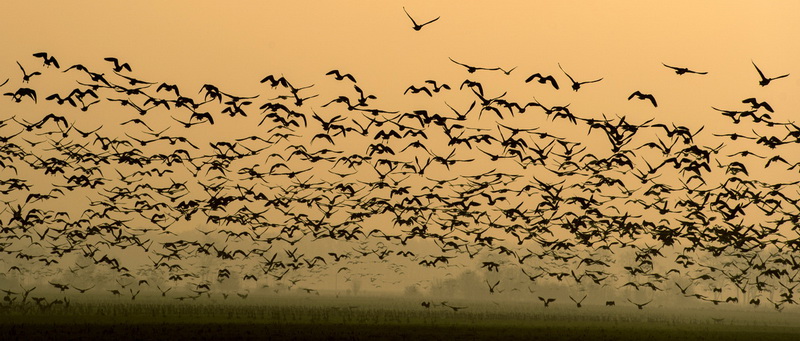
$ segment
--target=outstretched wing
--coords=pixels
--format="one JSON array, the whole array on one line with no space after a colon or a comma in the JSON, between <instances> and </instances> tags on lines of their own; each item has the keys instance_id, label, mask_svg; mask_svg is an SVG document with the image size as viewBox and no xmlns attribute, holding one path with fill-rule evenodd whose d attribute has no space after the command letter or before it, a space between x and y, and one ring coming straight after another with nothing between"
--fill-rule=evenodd
<instances>
[{"instance_id":1,"label":"outstretched wing","mask_svg":"<svg viewBox=\"0 0 800 341\"><path fill-rule=\"evenodd\" d=\"M565 75L569 78L572 83L577 83L561 66L559 62L558 65L559 67Z\"/></svg>"},{"instance_id":2,"label":"outstretched wing","mask_svg":"<svg viewBox=\"0 0 800 341\"><path fill-rule=\"evenodd\" d=\"M679 70L680 68L668 65L662 62L662 66L663 64L664 66L674 70Z\"/></svg>"},{"instance_id":3,"label":"outstretched wing","mask_svg":"<svg viewBox=\"0 0 800 341\"><path fill-rule=\"evenodd\" d=\"M751 61L754 66L762 79L763 80L767 79L763 73L753 61Z\"/></svg>"},{"instance_id":4,"label":"outstretched wing","mask_svg":"<svg viewBox=\"0 0 800 341\"><path fill-rule=\"evenodd\" d=\"M421 26L425 26L426 25L434 22L440 19L440 17L438 17L434 19L429 21L422 24Z\"/></svg>"},{"instance_id":5,"label":"outstretched wing","mask_svg":"<svg viewBox=\"0 0 800 341\"><path fill-rule=\"evenodd\" d=\"M412 22L414 25L415 26L419 25L416 22L410 15L404 7L403 8L404 11L408 17Z\"/></svg>"},{"instance_id":6,"label":"outstretched wing","mask_svg":"<svg viewBox=\"0 0 800 341\"><path fill-rule=\"evenodd\" d=\"M656 100L653 95L647 95L646 99L647 98L648 98L654 106L655 107L657 107L657 103Z\"/></svg>"}]
</instances>

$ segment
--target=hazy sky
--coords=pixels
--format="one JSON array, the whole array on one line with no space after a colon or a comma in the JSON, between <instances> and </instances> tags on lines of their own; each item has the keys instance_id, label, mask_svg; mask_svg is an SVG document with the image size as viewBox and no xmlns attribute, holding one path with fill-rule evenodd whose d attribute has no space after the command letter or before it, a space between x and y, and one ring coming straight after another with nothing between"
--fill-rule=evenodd
<instances>
[{"instance_id":1,"label":"hazy sky","mask_svg":"<svg viewBox=\"0 0 800 341\"><path fill-rule=\"evenodd\" d=\"M793 38L800 30L800 3L789 1L769 2L744 1L644 3L637 1L589 2L579 5L551 1L484 3L410 1L403 4L368 1L327 2L323 1L239 1L233 4L210 1L139 1L131 3L81 1L68 3L12 2L0 13L0 42L4 48L0 58L0 77L15 80L3 90L20 85L16 60L32 71L43 69L31 53L45 51L57 57L64 68L77 63L111 72L104 57L115 56L133 65L133 75L141 79L179 84L191 95L205 83L216 84L221 90L242 96L265 93L269 87L258 82L267 74L284 75L297 86L316 85L310 91L321 96L309 101L312 109L351 89L324 74L334 68L355 75L361 88L378 96L377 107L393 110L449 110L442 104L447 101L460 108L470 103L453 99L456 91L431 98L402 94L407 87L430 78L456 86L467 78L484 82L489 97L508 90L508 98L524 103L535 99L548 106L565 105L582 117L625 115L635 123L655 118L657 122L672 122L695 129L706 125L705 134L727 132L731 121L710 108L749 109L741 100L751 96L770 103L775 110L773 121L793 120L800 106L800 72L800 40ZM465 69L449 61L448 57L474 66L516 68L509 76L499 72L467 73ZM523 80L534 73L551 74L561 83L561 90ZM578 80L604 79L600 83L586 85L578 92L572 92L559 64ZM768 76L792 74L763 88L750 60L755 61ZM626 99L635 90L653 94L658 100L658 109L638 100ZM708 71L708 75L677 75L661 63ZM442 18L415 32L402 6L420 22ZM88 114L99 118L120 107L107 102ZM237 119L213 127L238 133ZM47 96L49 81L32 84ZM36 80L57 78L51 72ZM45 114L38 109L34 114L36 120ZM515 121L525 127L527 117ZM161 123L175 125L167 116ZM54 86L52 92L71 88ZM67 74L70 83L79 76ZM158 123L159 117L149 117L148 121Z\"/></svg>"},{"instance_id":2,"label":"hazy sky","mask_svg":"<svg viewBox=\"0 0 800 341\"><path fill-rule=\"evenodd\" d=\"M21 74L14 62L20 61L29 71L42 70L41 62L30 54L45 51L56 57L64 68L77 63L111 72L105 57L116 57L131 64L135 78L179 84L191 97L206 82L236 95L253 95L265 92L268 86L258 83L266 74L284 75L298 86L316 84L312 92L321 96L308 102L315 109L334 98L342 85L324 74L333 68L355 75L360 87L379 96L377 107L391 110L440 109L452 93L432 98L402 95L407 86L432 79L448 83L455 88L466 78L483 82L490 97L507 90L510 98L524 103L536 99L549 106L566 105L582 117L625 115L638 123L651 119L697 128L704 124L707 134L723 132L732 123L711 108L749 109L741 100L753 96L775 107L774 121L794 121L800 107L800 1L673 1L669 2L621 1L564 2L560 1L410 1L406 2L364 1L243 1L229 2L199 0L114 2L76 1L54 3L15 1L4 4L0 17L0 82L10 77L14 83L2 91L19 86ZM516 68L509 76L499 72L468 74L465 69L449 61L448 57L473 66ZM561 90L523 81L533 73L552 74L562 86ZM579 92L572 92L559 64L578 80L603 79L600 83L585 85ZM659 100L657 109L642 101L626 99L635 90L653 94ZM792 74L762 88L752 60L769 76ZM707 71L708 75L677 75L661 63ZM402 6L420 22L442 17L419 31L415 31ZM47 82L35 83L41 97L49 95ZM237 125L221 123L214 127L239 133ZM2 106L3 118L22 107ZM174 124L167 116L163 124Z\"/></svg>"},{"instance_id":3,"label":"hazy sky","mask_svg":"<svg viewBox=\"0 0 800 341\"><path fill-rule=\"evenodd\" d=\"M599 112L649 110L640 103L625 104L627 95L637 89L660 96L659 112L678 117L692 117L688 109L710 110L709 105L724 106L746 96L764 97L786 112L799 107L800 96L789 96L800 87L800 41L792 38L800 31L800 3L789 1L760 2L754 1L677 1L661 3L634 1L587 2L580 4L551 1L506 1L494 3L451 1L389 3L370 1L239 1L232 3L201 1L148 1L101 3L90 1L74 1L66 3L16 2L5 4L0 16L1 44L0 64L8 77L17 77L14 60L33 62L29 54L46 50L65 64L105 65L103 57L116 56L132 64L135 75L195 85L216 84L223 89L248 91L266 74L281 73L298 83L317 83L329 69L338 68L354 74L363 88L384 93L400 93L410 84L430 78L459 82L467 74L446 57L478 66L520 67L511 75L521 94L538 94L551 100L586 103ZM602 83L576 94L569 91L542 93L543 89L521 81L535 71L556 76L563 83L567 82L557 63L578 79L606 78ZM797 73L762 90L750 61L755 60L767 74ZM661 66L661 62L709 72L708 77L678 76ZM421 22L441 15L441 19L416 33L401 6Z\"/></svg>"}]
</instances>

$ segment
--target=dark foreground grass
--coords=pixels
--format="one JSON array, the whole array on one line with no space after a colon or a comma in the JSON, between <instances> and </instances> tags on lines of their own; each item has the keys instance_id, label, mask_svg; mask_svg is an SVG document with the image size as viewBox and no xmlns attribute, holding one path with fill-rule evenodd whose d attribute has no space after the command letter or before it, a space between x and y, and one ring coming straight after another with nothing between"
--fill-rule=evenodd
<instances>
[{"instance_id":1,"label":"dark foreground grass","mask_svg":"<svg viewBox=\"0 0 800 341\"><path fill-rule=\"evenodd\" d=\"M0 340L184 340L229 340L233 339L258 340L643 340L651 341L666 340L800 340L800 316L797 312L682 310L651 309L642 311L629 307L606 308L598 307L547 309L524 306L522 310L511 306L499 307L491 303L483 305L473 302L468 309L454 312L446 308L424 309L415 304L380 300L350 302L345 305L330 301L320 300L302 305L287 299L285 303L278 302L262 305L200 304L74 304L68 308L42 310L31 306L0 311Z\"/></svg>"},{"instance_id":2,"label":"dark foreground grass","mask_svg":"<svg viewBox=\"0 0 800 341\"><path fill-rule=\"evenodd\" d=\"M286 340L506 340L738 340L798 340L800 336L796 330L785 328L750 328L723 326L666 326L650 324L620 324L604 326L579 322L564 323L472 326L466 325L379 325L333 324L213 323L156 323L114 324L59 324L39 323L33 324L3 323L0 338L6 340L152 340L162 339L177 340L189 339L196 340L263 339Z\"/></svg>"}]
</instances>

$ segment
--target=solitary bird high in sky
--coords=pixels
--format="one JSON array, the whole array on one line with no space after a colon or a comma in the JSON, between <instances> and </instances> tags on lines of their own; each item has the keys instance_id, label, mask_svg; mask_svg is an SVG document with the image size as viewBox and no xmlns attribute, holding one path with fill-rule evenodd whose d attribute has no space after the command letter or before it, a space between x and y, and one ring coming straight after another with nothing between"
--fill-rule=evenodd
<instances>
[{"instance_id":1,"label":"solitary bird high in sky","mask_svg":"<svg viewBox=\"0 0 800 341\"><path fill-rule=\"evenodd\" d=\"M439 20L440 17L436 17L436 18L424 23L420 24L417 23L410 15L404 7L403 8L403 9L406 14L413 24L413 28L415 31L419 31L425 26L438 20Z\"/></svg>"}]
</instances>

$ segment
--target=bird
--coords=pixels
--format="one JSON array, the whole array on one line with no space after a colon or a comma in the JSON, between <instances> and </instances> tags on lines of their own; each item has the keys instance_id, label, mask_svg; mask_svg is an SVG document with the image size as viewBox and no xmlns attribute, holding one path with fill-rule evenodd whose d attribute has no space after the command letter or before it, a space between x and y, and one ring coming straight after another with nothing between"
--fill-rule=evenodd
<instances>
[{"instance_id":1,"label":"bird","mask_svg":"<svg viewBox=\"0 0 800 341\"><path fill-rule=\"evenodd\" d=\"M682 75L687 73L691 73L703 75L707 74L709 72L702 72L694 71L684 67L677 67L668 65L662 62L663 65L668 68L675 70L675 74Z\"/></svg>"},{"instance_id":2,"label":"bird","mask_svg":"<svg viewBox=\"0 0 800 341\"><path fill-rule=\"evenodd\" d=\"M525 82L528 83L534 80L538 81L541 84L545 84L549 81L553 87L558 91L559 87L556 80L555 79L552 75L544 76L539 73L535 73L526 79Z\"/></svg>"},{"instance_id":3,"label":"bird","mask_svg":"<svg viewBox=\"0 0 800 341\"><path fill-rule=\"evenodd\" d=\"M638 309L640 310L644 309L642 308L653 301L651 299L650 301L643 303L636 303L632 301L629 299L627 299L629 302L637 306Z\"/></svg>"},{"instance_id":4,"label":"bird","mask_svg":"<svg viewBox=\"0 0 800 341\"><path fill-rule=\"evenodd\" d=\"M504 74L509 75L517 68L516 66L510 69L506 70L502 68L499 68Z\"/></svg>"},{"instance_id":5,"label":"bird","mask_svg":"<svg viewBox=\"0 0 800 341\"><path fill-rule=\"evenodd\" d=\"M582 307L582 303L586 298L589 295L585 295L579 300L575 300L570 294L569 297L574 303L576 303L577 308L581 308Z\"/></svg>"},{"instance_id":6,"label":"bird","mask_svg":"<svg viewBox=\"0 0 800 341\"><path fill-rule=\"evenodd\" d=\"M424 92L426 94L431 97L433 96L431 92L427 87L423 86L418 88L412 85L411 84L404 92L404 94L406 94L410 91L415 94L420 92Z\"/></svg>"},{"instance_id":7,"label":"bird","mask_svg":"<svg viewBox=\"0 0 800 341\"><path fill-rule=\"evenodd\" d=\"M586 84L598 82L604 79L602 78L601 78L589 81L578 82L573 79L561 66L560 63L558 65L559 67L565 75L569 78L572 83L572 89L577 92L580 89L581 85Z\"/></svg>"},{"instance_id":8,"label":"bird","mask_svg":"<svg viewBox=\"0 0 800 341\"><path fill-rule=\"evenodd\" d=\"M499 280L493 285L488 282L488 280L487 279L486 283L489 289L490 294L494 294L497 286L501 283L500 282Z\"/></svg>"},{"instance_id":9,"label":"bird","mask_svg":"<svg viewBox=\"0 0 800 341\"><path fill-rule=\"evenodd\" d=\"M196 112L193 112L190 117L190 121L195 120L201 121L204 119L208 121L211 125L214 125L214 120L212 116L209 112L200 113Z\"/></svg>"},{"instance_id":10,"label":"bird","mask_svg":"<svg viewBox=\"0 0 800 341\"><path fill-rule=\"evenodd\" d=\"M773 109L768 103L764 101L760 102L755 98L747 98L742 101L742 103L751 104L752 108L752 109L757 110L763 107L765 109L771 113L775 113Z\"/></svg>"},{"instance_id":11,"label":"bird","mask_svg":"<svg viewBox=\"0 0 800 341\"><path fill-rule=\"evenodd\" d=\"M469 73L473 73L479 70L484 70L491 71L500 70L500 68L499 67L491 68L478 67L472 66L458 62L453 59L450 57L448 57L452 62L458 65L460 65L466 68ZM482 89L480 92L482 93ZM462 86L463 88L463 83Z\"/></svg>"},{"instance_id":12,"label":"bird","mask_svg":"<svg viewBox=\"0 0 800 341\"><path fill-rule=\"evenodd\" d=\"M21 102L23 97L28 97L33 99L34 103L37 103L37 95L35 90L28 88L20 88L12 93L13 92L4 93L5 96L10 96L17 103Z\"/></svg>"},{"instance_id":13,"label":"bird","mask_svg":"<svg viewBox=\"0 0 800 341\"><path fill-rule=\"evenodd\" d=\"M42 58L43 60L43 65L48 67L52 65L56 67L56 68L60 68L58 62L55 57L48 55L48 53L44 52L40 52L38 53L34 53L33 56L38 58Z\"/></svg>"},{"instance_id":14,"label":"bird","mask_svg":"<svg viewBox=\"0 0 800 341\"><path fill-rule=\"evenodd\" d=\"M118 58L112 57L107 57L103 59L106 61L112 62L114 65L114 69L112 69L116 72L121 72L122 70L126 70L130 73L132 71L130 66L128 63L124 63L120 64L120 62Z\"/></svg>"},{"instance_id":15,"label":"bird","mask_svg":"<svg viewBox=\"0 0 800 341\"><path fill-rule=\"evenodd\" d=\"M354 83L356 83L356 79L350 73L342 74L340 72L337 68L326 73L325 75L332 75L334 76L336 80L342 80L347 79L353 82Z\"/></svg>"},{"instance_id":16,"label":"bird","mask_svg":"<svg viewBox=\"0 0 800 341\"><path fill-rule=\"evenodd\" d=\"M780 76L768 78L764 74L756 64L751 59L751 61L753 65L756 69L761 79L758 84L762 86L762 87L767 86L771 81L775 80L789 76L789 74L785 74Z\"/></svg>"},{"instance_id":17,"label":"bird","mask_svg":"<svg viewBox=\"0 0 800 341\"><path fill-rule=\"evenodd\" d=\"M423 27L440 19L440 17L436 17L436 18L422 24L418 24L411 16L403 6L403 9L406 14L413 24L413 29L416 31L420 31Z\"/></svg>"},{"instance_id":18,"label":"bird","mask_svg":"<svg viewBox=\"0 0 800 341\"><path fill-rule=\"evenodd\" d=\"M549 304L556 301L556 299L554 298L548 298L546 299L540 296L539 295L538 299L543 302L545 308L549 307Z\"/></svg>"},{"instance_id":19,"label":"bird","mask_svg":"<svg viewBox=\"0 0 800 341\"><path fill-rule=\"evenodd\" d=\"M74 287L72 288L77 290L82 294L95 287L95 285L90 286L92 287L84 288L80 288L73 286Z\"/></svg>"},{"instance_id":20,"label":"bird","mask_svg":"<svg viewBox=\"0 0 800 341\"><path fill-rule=\"evenodd\" d=\"M433 86L433 90L432 91L436 93L440 91L441 91L441 89L451 90L450 86L447 84L443 84L439 85L435 80L427 80L424 82L430 84Z\"/></svg>"},{"instance_id":21,"label":"bird","mask_svg":"<svg viewBox=\"0 0 800 341\"><path fill-rule=\"evenodd\" d=\"M468 308L469 307L461 306L452 306L447 304L447 302L442 302L441 305L447 307L451 309L455 312L457 312L460 310Z\"/></svg>"},{"instance_id":22,"label":"bird","mask_svg":"<svg viewBox=\"0 0 800 341\"><path fill-rule=\"evenodd\" d=\"M31 77L38 75L41 75L41 73L37 71L33 72L29 74L27 73L21 64L17 61L17 64L21 70L23 74L23 81L24 83L28 83L30 81Z\"/></svg>"},{"instance_id":23,"label":"bird","mask_svg":"<svg viewBox=\"0 0 800 341\"><path fill-rule=\"evenodd\" d=\"M652 94L644 94L637 90L637 91L633 92L628 98L628 100L630 100L634 97L636 97L641 100L650 100L654 107L658 107L656 100Z\"/></svg>"}]
</instances>

